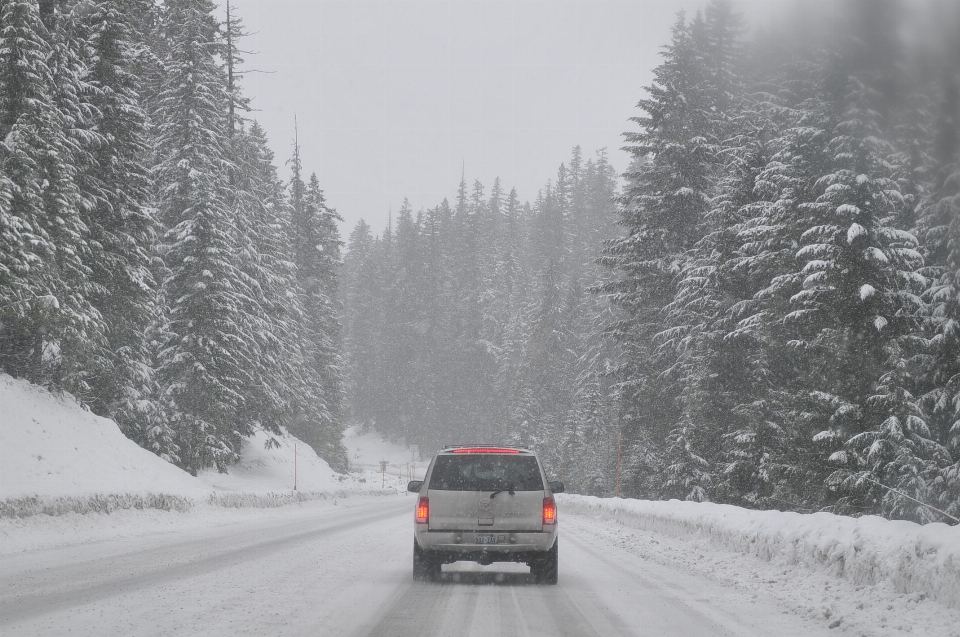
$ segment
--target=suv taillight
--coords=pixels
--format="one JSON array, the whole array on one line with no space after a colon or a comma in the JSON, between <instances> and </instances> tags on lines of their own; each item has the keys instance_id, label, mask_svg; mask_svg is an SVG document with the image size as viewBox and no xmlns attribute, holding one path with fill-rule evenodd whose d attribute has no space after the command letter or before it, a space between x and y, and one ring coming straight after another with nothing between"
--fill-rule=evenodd
<instances>
[{"instance_id":1,"label":"suv taillight","mask_svg":"<svg viewBox=\"0 0 960 637\"><path fill-rule=\"evenodd\" d=\"M543 524L546 525L555 524L557 520L557 510L555 501L553 497L548 497L543 499Z\"/></svg>"},{"instance_id":2,"label":"suv taillight","mask_svg":"<svg viewBox=\"0 0 960 637\"><path fill-rule=\"evenodd\" d=\"M429 505L427 497L420 497L417 505L415 517L416 523L420 524L424 524L428 523L429 517Z\"/></svg>"}]
</instances>

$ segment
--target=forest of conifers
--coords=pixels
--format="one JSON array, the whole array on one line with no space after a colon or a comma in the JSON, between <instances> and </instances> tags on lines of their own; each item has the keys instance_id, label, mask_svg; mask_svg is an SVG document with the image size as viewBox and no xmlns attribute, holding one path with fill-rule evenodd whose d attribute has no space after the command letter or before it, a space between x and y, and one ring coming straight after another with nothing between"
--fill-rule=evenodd
<instances>
[{"instance_id":1,"label":"forest of conifers","mask_svg":"<svg viewBox=\"0 0 960 637\"><path fill-rule=\"evenodd\" d=\"M72 394L142 445L190 471L229 466L252 431L289 429L338 469L347 466L340 433L352 422L431 451L446 443L495 442L530 445L571 491L628 497L706 500L756 508L880 515L926 522L960 518L960 11L950 2L855 1L809 6L780 24L750 31L727 0L709 0L702 12L678 15L650 86L639 88L636 116L624 125L628 170L618 176L610 150L572 150L551 179L529 202L507 186L462 179L454 197L418 211L405 202L384 229L360 222L349 234L342 260L337 213L326 205L318 179L304 179L297 145L292 146L289 183L282 182L262 129L251 120L237 82L239 20L219 23L210 0L0 0L0 370Z\"/></svg>"},{"instance_id":2,"label":"forest of conifers","mask_svg":"<svg viewBox=\"0 0 960 637\"><path fill-rule=\"evenodd\" d=\"M94 412L114 419L127 437L193 473L211 465L223 469L237 459L243 440L259 429L278 434L283 426L314 447L334 468L345 468L341 348L335 299L340 251L337 214L326 206L316 177L304 182L298 147L292 149L290 183L281 183L262 128L243 117L246 102L235 80L242 23L219 24L210 0L167 0L161 7L152 0L0 0L0 326L0 371L73 394Z\"/></svg>"},{"instance_id":3,"label":"forest of conifers","mask_svg":"<svg viewBox=\"0 0 960 637\"><path fill-rule=\"evenodd\" d=\"M619 445L624 496L708 500L762 508L870 513L920 520L950 520L924 504L960 517L960 119L960 34L955 6L912 15L909 2L850 2L795 17L786 28L749 39L730 2L711 1L703 13L679 17L626 140L631 162L621 190L604 153L588 160L578 147L529 205L500 186L461 182L456 199L416 213L406 204L377 239L363 222L349 236L343 274L344 324L353 417L432 450L441 444L493 440L533 446L571 489L600 496L614 493Z\"/></svg>"}]
</instances>

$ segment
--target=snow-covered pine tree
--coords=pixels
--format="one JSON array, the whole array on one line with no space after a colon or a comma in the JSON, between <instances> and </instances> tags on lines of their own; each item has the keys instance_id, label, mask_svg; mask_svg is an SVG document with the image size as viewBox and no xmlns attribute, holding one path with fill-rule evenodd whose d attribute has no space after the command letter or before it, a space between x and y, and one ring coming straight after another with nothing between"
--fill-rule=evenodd
<instances>
[{"instance_id":1,"label":"snow-covered pine tree","mask_svg":"<svg viewBox=\"0 0 960 637\"><path fill-rule=\"evenodd\" d=\"M324 424L322 456L335 468L345 467L346 454L341 443L346 410L343 386L345 367L342 354L343 346L341 327L342 308L338 283L341 264L341 242L337 223L342 220L335 210L326 205L316 174L312 174L307 189L307 207L318 228L316 232L319 238L313 258L314 264L305 272L308 278L317 278L318 288L308 291L308 297L317 305L313 317L315 321L314 333L323 337L318 340L318 357L317 362L323 395L329 418ZM298 268L301 278L305 274Z\"/></svg>"},{"instance_id":2,"label":"snow-covered pine tree","mask_svg":"<svg viewBox=\"0 0 960 637\"><path fill-rule=\"evenodd\" d=\"M50 113L53 78L47 62L51 52L37 7L33 2L5 0L0 5L0 163L0 200L4 204L0 209L0 313L3 321L0 345L0 367L9 374L38 382L43 378L42 351L44 345L41 327L52 319L45 317L54 313L59 302L44 270L55 252L55 246L41 224L44 214L41 167L34 153L45 143L61 141L63 125L56 112ZM58 150L63 151L63 141Z\"/></svg>"},{"instance_id":3,"label":"snow-covered pine tree","mask_svg":"<svg viewBox=\"0 0 960 637\"><path fill-rule=\"evenodd\" d=\"M665 375L673 364L672 356L659 349L654 337L667 327L663 310L673 299L675 292L673 281L683 263L684 253L697 242L709 199L711 168L715 146L703 48L706 28L700 14L689 25L681 11L673 27L671 43L662 52L664 60L654 71L654 83L646 89L650 97L640 101L638 106L645 114L631 118L642 130L624 134L633 163L625 177L629 183L620 199L620 225L626 229L623 237L609 241L600 262L617 272L618 278L597 287L621 312L621 318L610 327L610 334L622 347L622 356L617 374L621 380L618 390L623 399L625 437L629 444L639 440L645 449L661 449L679 420L677 387ZM677 437L671 443L679 452L692 447ZM663 467L647 467L637 473L658 474ZM674 471L682 473L679 462L673 462Z\"/></svg>"},{"instance_id":4,"label":"snow-covered pine tree","mask_svg":"<svg viewBox=\"0 0 960 637\"><path fill-rule=\"evenodd\" d=\"M500 179L496 177L488 205L488 222L484 226L481 304L484 312L481 335L488 354L486 361L490 367L487 373L488 390L492 396L503 396L504 380L502 373L505 363L505 340L507 327L512 317L512 292L517 273L514 249L518 237L509 236L511 219L516 210L516 194L514 189L505 199ZM490 420L493 425L487 436L495 436L507 415L506 401L494 399L489 406Z\"/></svg>"},{"instance_id":5,"label":"snow-covered pine tree","mask_svg":"<svg viewBox=\"0 0 960 637\"><path fill-rule=\"evenodd\" d=\"M932 186L918 209L919 229L923 241L926 266L922 273L932 282L924 296L929 305L924 333L925 350L920 358L919 399L930 428L930 438L943 451L934 458L937 475L927 479L931 503L955 517L960 517L960 125L960 78L952 68L943 72L935 126L934 145L930 153L934 165Z\"/></svg>"},{"instance_id":6,"label":"snow-covered pine tree","mask_svg":"<svg viewBox=\"0 0 960 637\"><path fill-rule=\"evenodd\" d=\"M740 232L758 206L754 186L769 160L760 129L746 117L744 135L734 137L726 155L729 159L708 219L711 230L698 245L688 277L681 284L681 290L689 290L706 319L697 330L698 344L710 372L701 388L709 394L696 411L699 419L711 424L718 437L715 460L723 467L713 493L716 499L756 507L769 507L773 489L772 465L779 456L784 433L769 411L773 392L765 343L749 330L738 329L738 322L763 284L745 267Z\"/></svg>"},{"instance_id":7,"label":"snow-covered pine tree","mask_svg":"<svg viewBox=\"0 0 960 637\"><path fill-rule=\"evenodd\" d=\"M812 438L817 433L806 411L809 406L809 381L818 374L803 354L787 344L794 339L793 326L782 319L791 311L791 297L802 287L802 276L796 273L796 253L806 227L798 206L815 198L814 182L826 169L829 157L826 151L827 136L824 109L819 93L820 67L813 62L799 61L779 69L779 74L766 81L757 109L766 129L774 133L756 159L765 164L754 179L753 202L739 208L740 220L732 228L740 245L730 266L736 276L743 277L749 298L730 306L729 314L736 327L729 338L750 346L755 352L749 362L754 396L744 396L744 402L734 409L743 424L728 435L725 448L726 473L722 490L724 498L736 501L738 497L755 501L758 506L794 507L818 506L823 500L826 455L813 447Z\"/></svg>"},{"instance_id":8,"label":"snow-covered pine tree","mask_svg":"<svg viewBox=\"0 0 960 637\"><path fill-rule=\"evenodd\" d=\"M152 124L165 74L165 60L170 58L168 41L164 36L162 26L162 16L165 9L153 0L126 0L124 4L126 19L131 27L133 38L133 65L132 74L138 78L140 91L140 106L150 123L147 133L152 140L155 134ZM148 147L148 155L143 160L150 166L156 164L154 149Z\"/></svg>"},{"instance_id":9,"label":"snow-covered pine tree","mask_svg":"<svg viewBox=\"0 0 960 637\"><path fill-rule=\"evenodd\" d=\"M933 42L944 32L935 28L930 41L920 46L923 55L939 49L924 66L912 67L911 57L905 54L902 27L905 7L891 1L874 7L850 7L855 26L844 51L859 85L853 94L869 107L871 138L879 137L890 142L892 147L883 164L900 191L896 211L883 221L887 228L906 230L914 229L919 197L926 190L931 194L946 162L929 141L931 134L943 134L942 143L957 136L936 123L934 102L957 76L955 65L941 58L943 52L957 43ZM945 483L938 478L953 462L947 440L940 435L931 403L914 398L930 389L924 363L929 362L932 342L917 336L929 336L934 323L927 321L927 334L923 335L913 322L901 326L906 333L886 346L887 368L869 402L879 421L846 445L855 450L864 470L863 479L884 484L870 504L886 515L924 521L942 519L937 512L916 502L937 503L943 495ZM911 296L909 303L916 311L902 310L898 314L901 321L931 316L929 283L936 278L937 266L920 270L928 277L903 282L906 291L923 292L923 302ZM949 79L944 85L931 87L924 67ZM947 21L946 31L953 31L948 39L957 37L957 21ZM928 257L937 251L921 250Z\"/></svg>"},{"instance_id":10,"label":"snow-covered pine tree","mask_svg":"<svg viewBox=\"0 0 960 637\"><path fill-rule=\"evenodd\" d=\"M263 130L255 120L248 127L241 121L229 140L230 164L230 188L225 198L225 204L231 212L236 234L233 238L238 256L238 267L243 276L244 330L256 340L258 356L254 366L246 370L250 385L244 388L245 412L255 426L277 434L282 426L289 426L293 415L293 404L303 396L302 388L297 385L297 364L300 359L300 342L297 331L303 317L288 240L289 221L281 183Z\"/></svg>"},{"instance_id":11,"label":"snow-covered pine tree","mask_svg":"<svg viewBox=\"0 0 960 637\"><path fill-rule=\"evenodd\" d=\"M569 249L561 253L567 262L565 268L568 273L565 318L569 335L569 356L564 360L569 369L560 370L569 380L571 393L561 439L561 463L555 468L560 478L569 481L573 488L596 495L613 492L615 483L615 446L619 422L617 402L611 390L611 380L606 373L608 362L614 358L615 344L604 337L603 328L609 321L609 305L606 300L590 293L588 287L599 279L610 279L610 271L599 267L595 262L601 250L601 238L612 234L615 209L613 201L616 191L616 180L602 150L595 159L583 163L580 148L575 147L571 156L569 173L570 195Z\"/></svg>"},{"instance_id":12,"label":"snow-covered pine tree","mask_svg":"<svg viewBox=\"0 0 960 637\"><path fill-rule=\"evenodd\" d=\"M573 399L573 407L570 419L574 429L574 436L564 462L566 472L560 476L569 491L603 497L612 494L615 481L616 463L616 448L618 433L616 413L617 407L602 377L602 362L589 359L580 361L583 372L576 382ZM587 354L596 354L595 350L588 350Z\"/></svg>"},{"instance_id":13,"label":"snow-covered pine tree","mask_svg":"<svg viewBox=\"0 0 960 637\"><path fill-rule=\"evenodd\" d=\"M99 283L91 277L93 265L101 259L97 238L90 236L85 213L93 207L93 193L89 192L81 185L81 181L92 172L94 150L108 142L98 129L95 112L89 100L97 90L87 79L91 55L89 45L90 35L82 18L89 8L77 7L67 2L40 2L41 17L48 26L51 53L48 64L57 81L55 95L57 108L66 124L65 137L71 154L66 160L74 174L73 181L79 197L76 252L83 269L72 281L73 292L99 313L99 308L91 303L98 291ZM85 331L80 338L65 341L59 348L58 365L61 382L83 401L96 390L88 383L104 357L110 357L106 335L109 328L101 313L103 328L99 333L94 330Z\"/></svg>"},{"instance_id":14,"label":"snow-covered pine tree","mask_svg":"<svg viewBox=\"0 0 960 637\"><path fill-rule=\"evenodd\" d=\"M385 320L382 346L385 362L388 366L387 386L392 404L381 418L390 420L390 428L400 436L412 436L420 433L421 425L416 422L420 404L428 392L424 384L425 362L424 340L426 335L422 327L424 303L422 297L425 260L421 243L421 229L422 219L414 217L411 203L405 198L396 217L393 249L392 274L389 287L385 291Z\"/></svg>"},{"instance_id":15,"label":"snow-covered pine tree","mask_svg":"<svg viewBox=\"0 0 960 637\"><path fill-rule=\"evenodd\" d=\"M879 380L888 373L898 341L913 330L920 305L918 297L923 280L915 272L922 264L915 237L891 224L903 200L884 160L890 153L872 113L864 85L859 78L846 73L839 62L829 66L824 85L830 136L826 149L830 158L827 172L815 182L816 201L799 204L806 230L802 235L797 256L801 263L802 288L791 299L792 311L784 318L795 324L798 336L792 343L814 361L822 375L813 394L822 407L813 417L823 428L815 439L834 451L830 459L842 467L827 480L838 491L840 507L870 507L882 497L864 471L870 472L871 444L866 440L893 416L883 400L874 399ZM912 418L903 425L914 426ZM881 388L895 390L886 383Z\"/></svg>"},{"instance_id":16,"label":"snow-covered pine tree","mask_svg":"<svg viewBox=\"0 0 960 637\"><path fill-rule=\"evenodd\" d=\"M336 223L340 217L327 206L316 176L311 176L309 186L303 181L299 142L297 138L294 143L294 153L288 163L292 171L289 193L290 220L287 237L292 248L292 260L295 265L297 286L302 292L302 313L296 333L300 348L298 382L302 395L294 400L291 431L312 446L332 467L345 471L347 462L341 440L344 427L343 364L341 357L340 319L337 298L337 278L340 265L340 242Z\"/></svg>"},{"instance_id":17,"label":"snow-covered pine tree","mask_svg":"<svg viewBox=\"0 0 960 637\"><path fill-rule=\"evenodd\" d=\"M326 337L322 358L324 371L323 380L325 402L331 418L331 429L327 436L339 442L344 425L346 410L343 386L345 367L343 360L342 313L342 303L339 284L342 261L341 250L343 246L339 231L339 223L343 221L337 211L327 205L316 174L312 172L307 189L307 207L317 211L320 242L317 249L315 270L320 289L326 298L326 303L318 314L319 325Z\"/></svg>"},{"instance_id":18,"label":"snow-covered pine tree","mask_svg":"<svg viewBox=\"0 0 960 637\"><path fill-rule=\"evenodd\" d=\"M675 374L681 397L680 428L673 437L670 486L698 484L695 496L700 499L711 497L709 484L714 482L722 439L736 421L731 412L751 375L728 373L732 369L744 369L750 352L725 339L732 326L722 318L726 308L743 298L744 293L723 266L733 257L738 246L735 235L730 229L739 207L752 199L751 192L756 171L744 173L741 161L750 152L741 147L753 131L739 134L735 127L743 127L742 63L739 50L742 27L729 2L716 0L708 4L705 21L691 24L691 38L703 62L703 87L700 122L705 138L714 141L704 171L715 185L710 204L699 223L700 238L682 257L673 300L664 309L668 328L656 337L676 360ZM688 467L696 479L683 476L684 467ZM671 495L684 496L684 487Z\"/></svg>"},{"instance_id":19,"label":"snow-covered pine tree","mask_svg":"<svg viewBox=\"0 0 960 637\"><path fill-rule=\"evenodd\" d=\"M422 415L423 424L419 427L415 439L423 449L433 449L450 440L447 433L450 423L447 413L449 407L444 390L446 367L443 363L447 357L454 355L449 345L451 332L449 326L450 308L446 296L452 288L448 264L451 257L446 247L451 242L451 210L448 202L445 198L440 205L426 211L422 223L423 280L420 293L423 305L418 331L422 332L422 337L425 349L421 354L423 382L424 387L421 391L421 403L417 408Z\"/></svg>"},{"instance_id":20,"label":"snow-covered pine tree","mask_svg":"<svg viewBox=\"0 0 960 637\"><path fill-rule=\"evenodd\" d=\"M257 369L258 346L255 335L246 330L254 322L243 314L252 301L247 294L247 279L236 263L236 239L238 230L226 200L229 150L225 148L227 97L224 72L217 59L221 50L211 0L172 0L167 3L163 27L169 46L166 75L158 100L155 125L158 164L153 168L160 218L165 227L163 254L167 271L160 290L167 307L163 335L158 345L159 367L158 372L180 453L180 465L194 473L210 465L223 469L237 458L243 438L252 433L254 424L245 408L243 390L251 384L250 370Z\"/></svg>"},{"instance_id":21,"label":"snow-covered pine tree","mask_svg":"<svg viewBox=\"0 0 960 637\"><path fill-rule=\"evenodd\" d=\"M530 296L526 272L523 267L523 254L526 241L521 215L522 209L516 189L512 188L507 197L503 210L501 240L495 248L496 271L493 275L494 303L492 314L497 322L498 346L497 354L498 362L492 390L499 399L499 407L495 416L496 429L494 435L503 440L509 435L511 417L510 408L523 356L523 346L527 331L526 314L524 310Z\"/></svg>"},{"instance_id":22,"label":"snow-covered pine tree","mask_svg":"<svg viewBox=\"0 0 960 637\"><path fill-rule=\"evenodd\" d=\"M85 112L84 128L97 134L80 140L88 146L76 180L87 202L80 215L89 234L90 300L108 325L105 342L99 344L94 360L89 361L91 391L87 400L93 412L114 419L126 436L162 455L171 455L169 432L146 425L157 411L153 401L151 360L145 333L155 314L155 284L151 270L151 256L156 240L156 227L149 204L151 183L144 161L147 156L147 120L140 106L140 82L134 71L136 61L135 34L129 19L126 4L117 0L102 0L70 16L86 45L86 72L83 78L88 88L83 97Z\"/></svg>"},{"instance_id":23,"label":"snow-covered pine tree","mask_svg":"<svg viewBox=\"0 0 960 637\"><path fill-rule=\"evenodd\" d=\"M491 438L496 425L502 421L505 408L503 401L497 400L495 390L502 364L504 328L509 318L509 299L505 292L507 288L505 268L510 267L503 261L505 237L504 194L500 179L496 177L481 221L480 278L478 296L479 305L482 313L478 343L478 352L483 369L484 387L479 397L485 402L483 410L489 424L483 434L487 439Z\"/></svg>"},{"instance_id":24,"label":"snow-covered pine tree","mask_svg":"<svg viewBox=\"0 0 960 637\"><path fill-rule=\"evenodd\" d=\"M3 327L0 333L0 367L9 374L53 387L70 390L83 399L91 390L86 381L91 343L101 343L106 328L99 312L90 303L87 233L79 212L84 202L75 180L83 149L76 144L83 110L79 98L82 68L77 54L57 32L53 14L45 25L35 1L6 0L0 4L0 162L4 176L0 201L9 202L0 212L0 317Z\"/></svg>"},{"instance_id":25,"label":"snow-covered pine tree","mask_svg":"<svg viewBox=\"0 0 960 637\"><path fill-rule=\"evenodd\" d=\"M403 433L398 430L397 406L399 402L397 391L395 344L390 342L390 336L394 333L391 321L391 313L394 309L393 302L395 298L393 294L398 274L396 255L396 242L392 214L387 225L380 237L375 241L371 261L371 276L377 291L374 319L374 341L376 345L372 378L373 393L369 397L372 421L380 432L396 440Z\"/></svg>"},{"instance_id":26,"label":"snow-covered pine tree","mask_svg":"<svg viewBox=\"0 0 960 637\"><path fill-rule=\"evenodd\" d=\"M228 0L225 5L226 18L222 31L227 78L228 108L228 117L227 126L229 134L233 136L241 123L242 118L237 111L249 111L249 99L243 94L238 81L243 75L241 66L245 61L242 56L247 53L238 47L240 40L249 35L245 30L242 20L238 17L235 9Z\"/></svg>"},{"instance_id":27,"label":"snow-covered pine tree","mask_svg":"<svg viewBox=\"0 0 960 637\"><path fill-rule=\"evenodd\" d=\"M231 191L227 197L233 209L238 232L236 240L241 253L240 268L247 277L244 314L250 325L245 330L254 335L259 347L258 366L249 370L251 385L244 393L250 406L247 411L260 427L276 432L282 425L312 446L334 469L346 470L346 459L342 444L343 403L341 349L336 298L340 244L336 223L340 217L326 206L315 175L308 187L303 181L298 140L292 160L291 202L287 203L264 132L256 122L246 128L239 111L248 110L248 101L238 86L242 61L238 40L246 35L236 12L227 4L227 20L222 34L226 67L227 125L232 151Z\"/></svg>"},{"instance_id":28,"label":"snow-covered pine tree","mask_svg":"<svg viewBox=\"0 0 960 637\"><path fill-rule=\"evenodd\" d=\"M704 53L707 63L707 84L710 91L717 123L718 139L727 139L737 115L742 113L743 104L744 68L744 45L742 39L745 29L744 19L736 10L732 0L710 0L704 10L706 43Z\"/></svg>"},{"instance_id":29,"label":"snow-covered pine tree","mask_svg":"<svg viewBox=\"0 0 960 637\"><path fill-rule=\"evenodd\" d=\"M587 161L584 179L584 194L587 213L585 225L588 233L583 239L587 247L593 276L590 280L600 279L611 276L609 270L597 267L596 259L601 255L604 241L617 236L618 232L616 224L616 207L614 203L618 187L618 175L609 161L606 148L596 152L596 157Z\"/></svg>"},{"instance_id":30,"label":"snow-covered pine tree","mask_svg":"<svg viewBox=\"0 0 960 637\"><path fill-rule=\"evenodd\" d=\"M452 228L450 262L453 267L450 279L452 287L448 292L450 300L449 338L453 348L446 357L446 364L450 374L444 381L444 390L452 397L449 416L452 422L462 423L462 428L456 435L456 440L481 439L488 436L492 426L493 410L492 385L496 376L490 367L490 352L482 336L485 316L482 296L484 279L483 264L485 258L482 231L489 213L483 184L475 179L471 192L467 190L466 181L462 179L454 212L451 221Z\"/></svg>"},{"instance_id":31,"label":"snow-covered pine tree","mask_svg":"<svg viewBox=\"0 0 960 637\"><path fill-rule=\"evenodd\" d=\"M373 419L370 398L375 390L373 384L376 350L376 305L378 293L373 275L374 241L369 224L361 219L350 233L344 262L342 284L344 303L344 348L347 368L349 411L352 420L362 425L370 425Z\"/></svg>"},{"instance_id":32,"label":"snow-covered pine tree","mask_svg":"<svg viewBox=\"0 0 960 637\"><path fill-rule=\"evenodd\" d=\"M516 401L511 410L513 418L509 431L511 442L538 450L546 465L556 467L561 463L560 442L563 432L564 418L567 414L571 388L566 373L568 366L565 360L570 342L563 310L563 300L557 268L548 269L541 274L541 290L539 301L530 318L530 333L525 348L525 355L514 392Z\"/></svg>"}]
</instances>

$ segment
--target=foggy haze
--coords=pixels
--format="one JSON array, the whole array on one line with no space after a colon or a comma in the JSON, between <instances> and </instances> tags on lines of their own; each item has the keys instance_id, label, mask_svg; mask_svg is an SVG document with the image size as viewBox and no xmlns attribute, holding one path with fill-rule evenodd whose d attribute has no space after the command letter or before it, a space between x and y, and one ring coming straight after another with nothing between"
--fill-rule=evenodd
<instances>
[{"instance_id":1,"label":"foggy haze","mask_svg":"<svg viewBox=\"0 0 960 637\"><path fill-rule=\"evenodd\" d=\"M291 154L296 113L305 169L316 172L329 202L344 219L344 235L363 217L378 234L386 227L389 210L397 211L406 196L416 211L454 197L463 166L469 184L476 178L489 187L498 175L505 188L516 187L521 200L532 200L576 144L588 158L603 147L617 171L627 168L622 136L652 75L679 9L694 14L706 2L669 0L574 2L465 2L234 0L231 4L252 34L241 46L252 51L245 66L268 72L247 74L241 82L256 111L250 115L264 126L280 164ZM737 9L750 15L751 24L765 24L779 2L737 2Z\"/></svg>"}]
</instances>

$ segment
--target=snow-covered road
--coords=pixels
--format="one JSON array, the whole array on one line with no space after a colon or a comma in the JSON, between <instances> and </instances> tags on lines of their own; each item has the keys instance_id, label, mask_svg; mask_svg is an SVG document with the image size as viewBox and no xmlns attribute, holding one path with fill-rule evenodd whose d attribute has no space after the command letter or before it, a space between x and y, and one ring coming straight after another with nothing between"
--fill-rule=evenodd
<instances>
[{"instance_id":1,"label":"snow-covered road","mask_svg":"<svg viewBox=\"0 0 960 637\"><path fill-rule=\"evenodd\" d=\"M816 635L834 632L779 609L773 600L760 599L693 574L679 572L641 557L612 542L597 520L571 515L562 518L560 585L534 586L525 566L498 564L485 567L463 563L445 566L439 583L414 583L411 578L411 497L396 496L356 502L320 503L228 524L7 555L0 562L0 632L6 637L25 635L240 635L515 636L660 635L705 637L711 635Z\"/></svg>"}]
</instances>

